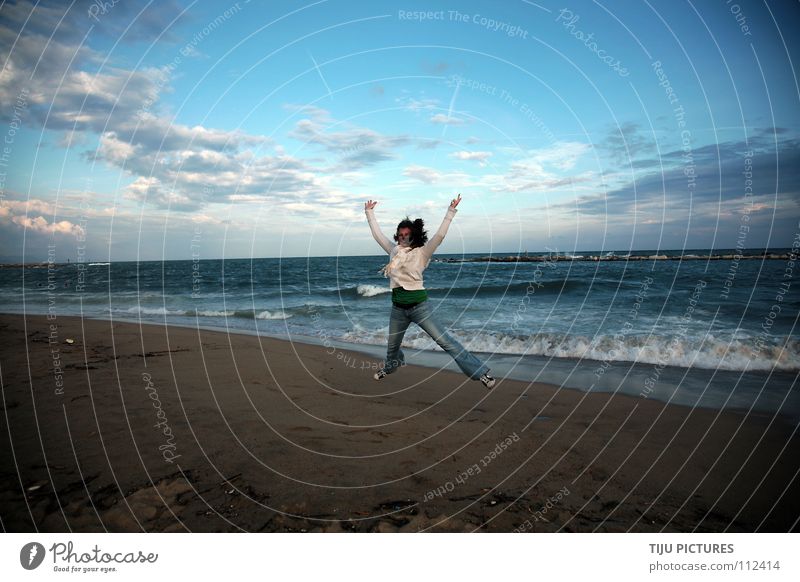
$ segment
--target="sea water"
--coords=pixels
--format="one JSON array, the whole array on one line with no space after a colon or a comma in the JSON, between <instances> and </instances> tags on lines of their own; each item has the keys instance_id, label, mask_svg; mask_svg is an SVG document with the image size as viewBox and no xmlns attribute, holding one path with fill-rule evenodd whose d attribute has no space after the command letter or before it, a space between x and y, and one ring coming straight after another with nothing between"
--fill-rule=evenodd
<instances>
[{"instance_id":1,"label":"sea water","mask_svg":"<svg viewBox=\"0 0 800 582\"><path fill-rule=\"evenodd\" d=\"M705 260L708 250L685 251L638 251L636 255L683 256L694 260L590 261L543 253L541 262L492 262L471 260L485 255L436 255L425 272L425 285L435 315L464 346L489 363L495 376L552 383L577 389L613 391L680 404L770 412L800 419L800 397L795 383L800 370L799 293L794 274L787 276L787 260L744 259ZM81 263L60 264L36 268L7 267L0 269L0 296L3 312L64 315L220 329L358 349L379 358L385 355L391 300L389 282L378 273L387 255L374 256ZM402 341L408 362L457 370L453 362L419 326L411 325Z\"/></svg>"}]
</instances>

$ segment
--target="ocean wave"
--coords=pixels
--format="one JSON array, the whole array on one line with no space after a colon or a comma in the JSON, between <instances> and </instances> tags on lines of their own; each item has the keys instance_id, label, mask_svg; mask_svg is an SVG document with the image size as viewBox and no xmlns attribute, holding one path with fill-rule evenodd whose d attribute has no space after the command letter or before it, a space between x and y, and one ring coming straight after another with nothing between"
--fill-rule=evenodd
<instances>
[{"instance_id":1,"label":"ocean wave","mask_svg":"<svg viewBox=\"0 0 800 582\"><path fill-rule=\"evenodd\" d=\"M584 336L568 336L564 334L537 334L526 341L525 353L538 355L571 358L580 358L603 361L620 361L644 363L665 366L692 367L710 369L766 371L775 370L791 371L800 369L800 341L796 338L776 338L780 343L759 345L754 341L744 341L740 339L717 337L710 335L691 338L680 336L651 336L647 335L620 337L603 335L592 338Z\"/></svg>"},{"instance_id":2,"label":"ocean wave","mask_svg":"<svg viewBox=\"0 0 800 582\"><path fill-rule=\"evenodd\" d=\"M212 318L215 317L233 317L247 319L276 320L282 320L290 318L293 314L281 309L256 311L250 310L219 310L209 309L205 310L185 309L169 309L162 307L152 307L134 306L129 308L113 309L106 310L117 313L136 314L146 316L196 316Z\"/></svg>"},{"instance_id":3,"label":"ocean wave","mask_svg":"<svg viewBox=\"0 0 800 582\"><path fill-rule=\"evenodd\" d=\"M592 337L559 333L541 333L530 336L497 332L477 332L452 330L448 331L470 351L514 355L529 355L560 358L595 360L599 362L626 362L655 365L739 371L800 371L800 337L775 337L771 343L759 344L753 339L732 338L709 335L701 337L634 335L624 337L605 335ZM410 328L401 344L405 347L419 349L440 350L433 340L420 330ZM385 329L373 334L349 332L343 335L342 339L356 343L385 344L388 336Z\"/></svg>"},{"instance_id":4,"label":"ocean wave","mask_svg":"<svg viewBox=\"0 0 800 582\"><path fill-rule=\"evenodd\" d=\"M364 297L371 297L391 292L388 286L380 286L368 284L361 284L356 287L356 291L359 296Z\"/></svg>"},{"instance_id":5,"label":"ocean wave","mask_svg":"<svg viewBox=\"0 0 800 582\"><path fill-rule=\"evenodd\" d=\"M468 297L522 296L528 293L535 293L540 295L551 294L565 294L572 291L588 288L590 281L583 281L576 279L543 280L537 275L532 274L529 281L516 281L508 283L491 283L487 281L473 285L467 284L463 286L439 286L429 285L424 288L435 296ZM383 285L369 284L359 284L353 287L339 287L335 286L315 289L320 296L341 296L357 298L369 298L393 292L387 284ZM595 287L601 286L614 287L620 286L617 280L602 280L598 279L593 282Z\"/></svg>"},{"instance_id":6,"label":"ocean wave","mask_svg":"<svg viewBox=\"0 0 800 582\"><path fill-rule=\"evenodd\" d=\"M262 311L255 316L256 319L269 320L281 320L290 318L292 315L291 313L287 313L283 310L278 309L273 311L265 310ZM244 312L252 316L252 312Z\"/></svg>"},{"instance_id":7,"label":"ocean wave","mask_svg":"<svg viewBox=\"0 0 800 582\"><path fill-rule=\"evenodd\" d=\"M492 296L523 297L527 294L544 295L568 293L571 289L586 288L587 284L583 281L565 279L553 280L544 280L533 274L529 282L516 282L501 284L493 284L485 283L481 285L435 289L433 290L454 297L487 297Z\"/></svg>"},{"instance_id":8,"label":"ocean wave","mask_svg":"<svg viewBox=\"0 0 800 582\"><path fill-rule=\"evenodd\" d=\"M115 312L136 314L143 315L184 315L187 313L183 310L172 310L162 307L145 307L136 305L127 309L114 309Z\"/></svg>"}]
</instances>

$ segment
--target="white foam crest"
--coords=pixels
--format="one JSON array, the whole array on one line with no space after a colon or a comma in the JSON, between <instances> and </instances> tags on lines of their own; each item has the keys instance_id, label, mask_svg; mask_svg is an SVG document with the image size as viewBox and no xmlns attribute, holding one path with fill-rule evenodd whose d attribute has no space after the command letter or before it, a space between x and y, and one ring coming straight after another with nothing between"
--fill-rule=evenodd
<instances>
[{"instance_id":1,"label":"white foam crest","mask_svg":"<svg viewBox=\"0 0 800 582\"><path fill-rule=\"evenodd\" d=\"M368 284L361 284L357 286L357 291L358 295L365 297L371 297L391 292L391 290L387 287Z\"/></svg>"},{"instance_id":2,"label":"white foam crest","mask_svg":"<svg viewBox=\"0 0 800 582\"><path fill-rule=\"evenodd\" d=\"M775 343L759 345L753 339L719 337L709 334L703 337L654 337L643 335L631 335L620 338L608 335L600 335L593 338L579 335L569 336L557 333L544 333L526 337L498 332L470 332L449 330L448 332L470 351L478 352L611 361L634 362L664 366L690 367L739 371L795 371L800 369L800 338L775 338ZM423 331L408 329L401 346L416 349L440 350L437 344ZM358 343L386 344L388 337L388 326L377 332L351 332L343 334L342 340Z\"/></svg>"},{"instance_id":3,"label":"white foam crest","mask_svg":"<svg viewBox=\"0 0 800 582\"><path fill-rule=\"evenodd\" d=\"M256 315L256 319L271 320L283 320L292 317L292 314L288 314L282 310L278 310L272 311L264 310Z\"/></svg>"},{"instance_id":4,"label":"white foam crest","mask_svg":"<svg viewBox=\"0 0 800 582\"><path fill-rule=\"evenodd\" d=\"M184 315L187 313L183 310L170 310L163 307L150 307L134 306L122 311L128 313L133 313L143 315Z\"/></svg>"},{"instance_id":5,"label":"white foam crest","mask_svg":"<svg viewBox=\"0 0 800 582\"><path fill-rule=\"evenodd\" d=\"M235 311L206 310L205 310L197 311L197 316L212 317L230 317L234 315Z\"/></svg>"}]
</instances>

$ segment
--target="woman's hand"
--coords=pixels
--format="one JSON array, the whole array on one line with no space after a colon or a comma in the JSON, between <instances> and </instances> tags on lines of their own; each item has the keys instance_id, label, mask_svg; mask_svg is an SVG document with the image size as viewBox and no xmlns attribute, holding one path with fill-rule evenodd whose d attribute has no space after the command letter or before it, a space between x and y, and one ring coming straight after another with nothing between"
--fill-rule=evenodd
<instances>
[{"instance_id":1,"label":"woman's hand","mask_svg":"<svg viewBox=\"0 0 800 582\"><path fill-rule=\"evenodd\" d=\"M365 203L365 211L370 209L374 209L375 205L377 205L378 202L377 201L369 200L369 201Z\"/></svg>"},{"instance_id":2,"label":"woman's hand","mask_svg":"<svg viewBox=\"0 0 800 582\"><path fill-rule=\"evenodd\" d=\"M450 206L451 209L455 209L461 200L461 196L459 192L456 198L451 201Z\"/></svg>"}]
</instances>

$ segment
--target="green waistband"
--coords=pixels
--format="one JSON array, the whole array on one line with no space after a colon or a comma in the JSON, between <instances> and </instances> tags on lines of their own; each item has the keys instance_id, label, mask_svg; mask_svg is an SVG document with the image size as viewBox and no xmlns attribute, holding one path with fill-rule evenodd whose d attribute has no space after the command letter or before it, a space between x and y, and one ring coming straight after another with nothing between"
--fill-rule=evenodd
<instances>
[{"instance_id":1,"label":"green waistband","mask_svg":"<svg viewBox=\"0 0 800 582\"><path fill-rule=\"evenodd\" d=\"M407 290L401 287L395 287L392 291L392 302L400 304L406 304L419 303L428 299L427 290L423 289L419 290Z\"/></svg>"}]
</instances>

